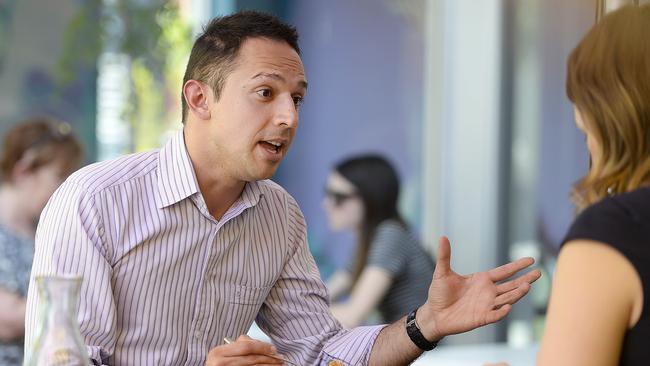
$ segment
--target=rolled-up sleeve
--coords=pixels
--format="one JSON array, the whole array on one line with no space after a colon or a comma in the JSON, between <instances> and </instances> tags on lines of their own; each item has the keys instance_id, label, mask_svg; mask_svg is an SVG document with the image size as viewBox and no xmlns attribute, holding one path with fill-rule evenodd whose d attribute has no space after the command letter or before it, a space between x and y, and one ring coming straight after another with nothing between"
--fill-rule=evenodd
<instances>
[{"instance_id":1,"label":"rolled-up sleeve","mask_svg":"<svg viewBox=\"0 0 650 366\"><path fill-rule=\"evenodd\" d=\"M42 213L36 236L35 254L29 288L26 319L26 330L25 341L27 353L37 330L38 302L38 292L36 291L35 276L71 274L81 275L83 279L79 294L78 315L81 332L90 354L96 364L101 364L112 352L115 342L115 310L111 282L112 268L110 264L111 253L105 244L103 225L99 208L95 203L96 198L74 183L68 181L57 190Z\"/></svg>"},{"instance_id":2,"label":"rolled-up sleeve","mask_svg":"<svg viewBox=\"0 0 650 366\"><path fill-rule=\"evenodd\" d=\"M316 265L307 245L306 228L304 218L297 204L290 197L287 204L287 238L290 250L289 259L285 264L281 275L271 290L256 320L261 329L270 336L279 351L300 365L327 365L330 361L337 360L347 365L367 365L373 345L378 334L384 326L374 326L343 329L337 320L332 315L330 311L327 291L321 279Z\"/></svg>"}]
</instances>

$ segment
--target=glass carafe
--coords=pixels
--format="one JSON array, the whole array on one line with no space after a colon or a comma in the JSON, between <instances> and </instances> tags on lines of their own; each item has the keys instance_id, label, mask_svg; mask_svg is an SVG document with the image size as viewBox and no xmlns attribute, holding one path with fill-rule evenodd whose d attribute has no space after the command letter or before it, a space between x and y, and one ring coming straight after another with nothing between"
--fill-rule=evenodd
<instances>
[{"instance_id":1,"label":"glass carafe","mask_svg":"<svg viewBox=\"0 0 650 366\"><path fill-rule=\"evenodd\" d=\"M82 340L77 319L77 307L81 277L72 275L63 276L39 276L35 277L39 297L38 308L38 320L36 332L33 342L29 347L25 357L24 366L86 366L91 364L88 352Z\"/></svg>"}]
</instances>

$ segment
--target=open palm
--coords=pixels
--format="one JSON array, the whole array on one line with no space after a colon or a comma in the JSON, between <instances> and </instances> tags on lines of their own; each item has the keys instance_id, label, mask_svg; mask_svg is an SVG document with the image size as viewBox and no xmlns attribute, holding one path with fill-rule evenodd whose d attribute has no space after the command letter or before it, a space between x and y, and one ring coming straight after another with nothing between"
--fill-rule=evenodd
<instances>
[{"instance_id":1,"label":"open palm","mask_svg":"<svg viewBox=\"0 0 650 366\"><path fill-rule=\"evenodd\" d=\"M427 303L421 309L426 314L417 321L425 320L420 325L432 339L468 331L484 325L496 322L506 316L511 308L511 304L515 303L528 292L531 283L538 279L541 275L540 270L533 270L515 279L501 283L521 270L531 266L535 261L531 258L524 258L487 271L464 276L458 274L451 270L450 264L451 252L449 240L445 237L440 237L435 271L429 290Z\"/></svg>"}]
</instances>

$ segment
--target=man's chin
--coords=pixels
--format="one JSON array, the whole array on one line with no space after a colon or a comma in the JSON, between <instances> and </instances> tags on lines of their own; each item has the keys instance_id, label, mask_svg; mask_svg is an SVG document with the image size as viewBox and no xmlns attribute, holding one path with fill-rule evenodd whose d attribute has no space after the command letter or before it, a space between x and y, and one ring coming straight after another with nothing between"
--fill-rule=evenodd
<instances>
[{"instance_id":1,"label":"man's chin","mask_svg":"<svg viewBox=\"0 0 650 366\"><path fill-rule=\"evenodd\" d=\"M257 181L262 180L270 179L273 177L277 170L278 164L274 165L276 166L270 167L265 167L264 169L260 169L256 172L253 174L251 180Z\"/></svg>"}]
</instances>

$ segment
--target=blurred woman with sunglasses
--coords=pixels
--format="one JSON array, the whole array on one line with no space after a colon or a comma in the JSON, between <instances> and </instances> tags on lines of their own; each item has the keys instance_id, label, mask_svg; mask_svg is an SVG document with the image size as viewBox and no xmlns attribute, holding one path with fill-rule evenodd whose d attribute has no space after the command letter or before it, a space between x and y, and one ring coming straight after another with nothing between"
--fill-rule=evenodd
<instances>
[{"instance_id":1,"label":"blurred woman with sunglasses","mask_svg":"<svg viewBox=\"0 0 650 366\"><path fill-rule=\"evenodd\" d=\"M434 266L431 256L425 252L398 212L399 181L395 170L382 156L365 155L350 158L337 164L328 179L324 204L332 230L353 230L357 237L357 250L350 270L340 270L333 275L328 283L332 302L349 292L349 301L332 305L332 312L344 327L353 327L363 323L376 307L385 322L394 322L426 300Z\"/></svg>"},{"instance_id":2,"label":"blurred woman with sunglasses","mask_svg":"<svg viewBox=\"0 0 650 366\"><path fill-rule=\"evenodd\" d=\"M567 94L575 106L576 126L584 132L591 159L590 171L574 186L574 201L580 213L570 228L560 252L548 312L546 328L538 359L538 365L590 365L650 365L650 6L628 6L609 14L591 29L572 52L568 61Z\"/></svg>"},{"instance_id":3,"label":"blurred woman with sunglasses","mask_svg":"<svg viewBox=\"0 0 650 366\"><path fill-rule=\"evenodd\" d=\"M0 186L0 365L22 365L23 345L25 304L33 255L36 224L40 214L50 196L69 174L80 166L82 159L82 148L78 140L72 133L70 125L66 123L40 118L21 123L9 130L5 136L0 157L0 171L2 175Z\"/></svg>"}]
</instances>

